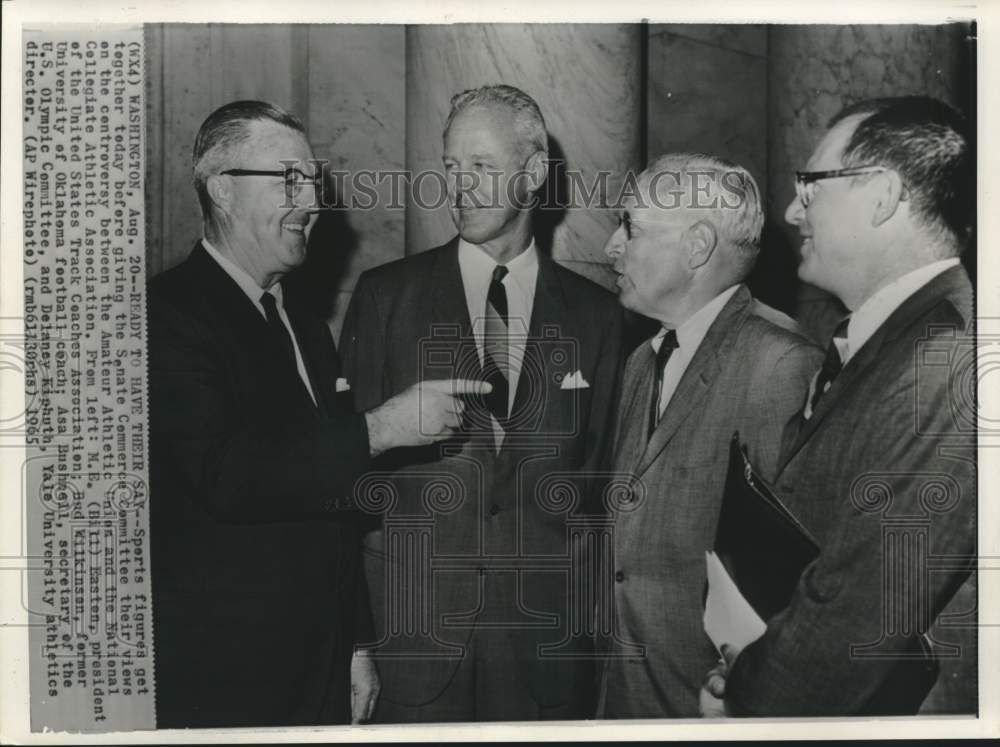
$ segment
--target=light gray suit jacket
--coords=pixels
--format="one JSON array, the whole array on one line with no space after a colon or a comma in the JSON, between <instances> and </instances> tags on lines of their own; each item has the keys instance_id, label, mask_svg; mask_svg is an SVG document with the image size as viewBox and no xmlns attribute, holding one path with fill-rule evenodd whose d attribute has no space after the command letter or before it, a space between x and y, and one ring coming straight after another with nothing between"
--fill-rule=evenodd
<instances>
[{"instance_id":1,"label":"light gray suit jacket","mask_svg":"<svg viewBox=\"0 0 1000 747\"><path fill-rule=\"evenodd\" d=\"M741 286L719 313L683 375L652 437L647 442L647 417L653 385L654 353L649 343L642 344L627 361L615 445L614 471L635 473L631 502L616 518L614 541L616 639L641 645L641 658L615 658L627 650L618 643L612 645L602 678L599 717L697 717L699 686L719 656L703 630L703 596L706 579L705 552L713 547L726 472L730 438L736 429L750 448L750 456L766 477L774 473L785 423L802 407L811 377L821 364L823 352L800 334L791 319L753 299L746 286Z\"/></svg>"}]
</instances>

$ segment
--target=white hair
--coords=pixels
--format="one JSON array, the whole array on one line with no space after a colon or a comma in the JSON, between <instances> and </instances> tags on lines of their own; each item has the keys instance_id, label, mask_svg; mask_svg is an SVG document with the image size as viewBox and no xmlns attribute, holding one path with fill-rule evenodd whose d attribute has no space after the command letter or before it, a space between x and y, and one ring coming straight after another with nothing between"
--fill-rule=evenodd
<instances>
[{"instance_id":1,"label":"white hair","mask_svg":"<svg viewBox=\"0 0 1000 747\"><path fill-rule=\"evenodd\" d=\"M721 240L735 250L736 258L749 270L757 258L764 217L759 189L754 179L745 168L727 160L699 153L668 153L653 159L640 176L654 208L661 209L681 208L691 210L703 210L715 226Z\"/></svg>"},{"instance_id":2,"label":"white hair","mask_svg":"<svg viewBox=\"0 0 1000 747\"><path fill-rule=\"evenodd\" d=\"M548 137L545 122L538 105L531 96L516 87L504 84L495 84L467 90L453 96L451 100L451 108L444 131L447 132L456 116L466 110L477 106L503 108L510 112L514 118L514 127L527 154L539 151L548 152Z\"/></svg>"}]
</instances>

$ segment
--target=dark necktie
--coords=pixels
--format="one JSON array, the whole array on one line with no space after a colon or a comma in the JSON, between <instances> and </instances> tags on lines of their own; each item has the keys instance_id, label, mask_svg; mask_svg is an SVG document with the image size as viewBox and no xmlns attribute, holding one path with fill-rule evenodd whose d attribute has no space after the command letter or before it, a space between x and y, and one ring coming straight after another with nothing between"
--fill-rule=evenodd
<instances>
[{"instance_id":1,"label":"dark necktie","mask_svg":"<svg viewBox=\"0 0 1000 747\"><path fill-rule=\"evenodd\" d=\"M504 265L497 265L493 271L487 298L483 341L485 378L492 386L492 392L486 396L487 406L500 425L504 426L508 416L509 398L509 372L508 311L506 292L502 282L508 271Z\"/></svg>"},{"instance_id":2,"label":"dark necktie","mask_svg":"<svg viewBox=\"0 0 1000 747\"><path fill-rule=\"evenodd\" d=\"M275 298L270 292L266 292L261 296L260 301L264 309L267 322L274 339L282 351L285 360L285 364L290 365L292 370L298 375L298 371L292 338L288 329L282 321L277 311Z\"/></svg>"},{"instance_id":3,"label":"dark necktie","mask_svg":"<svg viewBox=\"0 0 1000 747\"><path fill-rule=\"evenodd\" d=\"M678 346L676 330L671 329L666 331L656 355L654 365L655 365L653 389L650 406L647 438L651 437L657 426L660 415L660 406L665 367L673 352Z\"/></svg>"},{"instance_id":4,"label":"dark necktie","mask_svg":"<svg viewBox=\"0 0 1000 747\"><path fill-rule=\"evenodd\" d=\"M829 388L834 380L843 368L843 364L838 343L843 344L847 338L847 329L850 317L846 317L836 327L826 352L825 358L816 378L808 405L803 414L806 419L810 418L819 401Z\"/></svg>"}]
</instances>

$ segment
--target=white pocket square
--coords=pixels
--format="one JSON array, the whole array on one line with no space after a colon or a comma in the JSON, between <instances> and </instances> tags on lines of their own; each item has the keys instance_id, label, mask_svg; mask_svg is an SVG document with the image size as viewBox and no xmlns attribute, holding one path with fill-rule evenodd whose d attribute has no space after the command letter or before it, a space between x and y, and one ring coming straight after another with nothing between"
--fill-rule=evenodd
<instances>
[{"instance_id":1,"label":"white pocket square","mask_svg":"<svg viewBox=\"0 0 1000 747\"><path fill-rule=\"evenodd\" d=\"M564 390L575 389L589 388L590 384L585 379L579 370L571 374L564 376L560 385L560 389Z\"/></svg>"},{"instance_id":2,"label":"white pocket square","mask_svg":"<svg viewBox=\"0 0 1000 747\"><path fill-rule=\"evenodd\" d=\"M341 377L336 379L335 386L335 391L338 393L342 392L349 391L351 388L345 377Z\"/></svg>"}]
</instances>

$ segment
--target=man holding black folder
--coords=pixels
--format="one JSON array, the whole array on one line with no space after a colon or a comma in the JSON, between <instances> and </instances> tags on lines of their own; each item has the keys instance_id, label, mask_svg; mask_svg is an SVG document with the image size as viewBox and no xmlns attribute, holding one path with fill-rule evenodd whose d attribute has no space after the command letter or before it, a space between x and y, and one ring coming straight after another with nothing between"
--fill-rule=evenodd
<instances>
[{"instance_id":1,"label":"man holding black folder","mask_svg":"<svg viewBox=\"0 0 1000 747\"><path fill-rule=\"evenodd\" d=\"M673 154L656 159L639 177L637 195L626 200L618 228L604 247L618 274L621 305L661 322L660 333L634 351L627 364L615 440L614 471L635 475L633 486L616 519L614 541L614 632L600 684L599 718L697 717L699 691L705 672L719 657L702 627L703 593L706 581L705 552L713 547L732 432L737 429L754 436L751 454L768 476L776 465L782 426L802 403L811 374L822 358L822 352L798 333L790 319L753 299L743 281L755 264L763 216L758 188L744 168L706 155Z\"/></svg>"},{"instance_id":2,"label":"man holding black folder","mask_svg":"<svg viewBox=\"0 0 1000 747\"><path fill-rule=\"evenodd\" d=\"M852 313L838 327L822 367L818 367L801 412L788 423L772 492L815 538L820 553L804 570L786 606L768 620L766 633L740 652L707 678L707 691L723 698L728 714L773 716L914 714L936 679L935 650L961 656L961 649L927 639L929 626L969 576L976 552L975 358L972 286L958 257L971 241L975 201L974 163L962 117L942 103L924 96L863 101L837 115L796 182L797 194L785 215L803 236L800 278L836 294Z\"/></svg>"}]
</instances>

